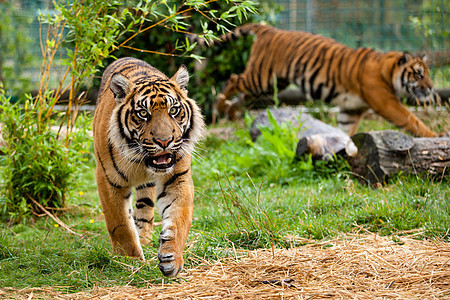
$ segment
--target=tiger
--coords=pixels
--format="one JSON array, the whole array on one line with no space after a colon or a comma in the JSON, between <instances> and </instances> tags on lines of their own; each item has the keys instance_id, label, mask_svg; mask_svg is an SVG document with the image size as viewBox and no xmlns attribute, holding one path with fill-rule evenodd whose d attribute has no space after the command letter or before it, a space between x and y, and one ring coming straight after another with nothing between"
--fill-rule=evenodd
<instances>
[{"instance_id":1,"label":"tiger","mask_svg":"<svg viewBox=\"0 0 450 300\"><path fill-rule=\"evenodd\" d=\"M439 100L439 96L435 93L429 71L424 58L405 52L394 51L383 53L367 48L353 49L327 37L302 31L289 31L277 29L268 25L249 23L238 27L208 44L212 46L231 41L246 35L257 36L251 47L250 56L243 73L231 75L224 89L217 97L216 108L220 114L225 114L232 120L240 114L240 108L260 96L273 93L275 81L280 91L292 83L298 87L307 100L318 99L339 107L337 119L339 127L351 136L356 133L365 112L370 108L395 125L418 137L435 137L436 133L432 131L401 103L400 96L413 96L422 103L431 103ZM230 101L237 92L242 94L237 100Z\"/></svg>"},{"instance_id":2,"label":"tiger","mask_svg":"<svg viewBox=\"0 0 450 300\"><path fill-rule=\"evenodd\" d=\"M102 76L93 122L94 145L96 161L96 178L99 197L114 253L145 260L142 247L151 242L155 202L162 220L162 229L159 235L158 266L164 276L175 277L180 273L184 265L183 252L192 222L193 208L194 188L191 172L191 157L195 146L204 135L205 123L201 112L195 101L188 97L189 72L183 64L170 79L160 71L144 61L126 56L115 61L107 67ZM132 191L133 187L136 195L135 206L132 210Z\"/></svg>"}]
</instances>

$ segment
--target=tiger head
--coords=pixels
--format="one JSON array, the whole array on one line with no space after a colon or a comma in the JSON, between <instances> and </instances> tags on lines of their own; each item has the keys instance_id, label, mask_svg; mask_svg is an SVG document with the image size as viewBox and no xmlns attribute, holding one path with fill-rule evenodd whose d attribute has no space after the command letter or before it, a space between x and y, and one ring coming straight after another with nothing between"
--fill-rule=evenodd
<instances>
[{"instance_id":1,"label":"tiger head","mask_svg":"<svg viewBox=\"0 0 450 300\"><path fill-rule=\"evenodd\" d=\"M394 76L394 86L398 95L401 96L411 97L420 103L434 103L437 96L434 90L432 81L429 74L429 70L425 62L426 58L424 57L414 56L406 52L404 52L397 61L397 69Z\"/></svg>"},{"instance_id":2,"label":"tiger head","mask_svg":"<svg viewBox=\"0 0 450 300\"><path fill-rule=\"evenodd\" d=\"M149 171L158 172L170 172L178 161L186 154L192 152L195 144L203 134L204 122L197 104L187 96L187 88L189 77L186 67L182 65L173 77L169 79L163 74L152 68L155 73L143 72L136 78L132 80L119 73L112 76L110 83L110 88L113 93L116 104L110 121L109 132L110 142L120 150L123 156L136 163L144 163Z\"/></svg>"}]
</instances>

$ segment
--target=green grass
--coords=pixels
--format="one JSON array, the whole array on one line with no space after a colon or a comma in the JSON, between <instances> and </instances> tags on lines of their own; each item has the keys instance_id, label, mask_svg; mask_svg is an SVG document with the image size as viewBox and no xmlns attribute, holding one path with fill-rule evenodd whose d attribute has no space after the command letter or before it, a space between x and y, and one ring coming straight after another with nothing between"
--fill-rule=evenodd
<instances>
[{"instance_id":1,"label":"green grass","mask_svg":"<svg viewBox=\"0 0 450 300\"><path fill-rule=\"evenodd\" d=\"M233 253L233 248L253 249L257 248L288 247L302 245L305 239L323 240L363 229L385 235L398 235L412 230L420 232L417 238L438 238L450 242L450 191L448 179L442 181L412 176L397 176L382 188L376 189L358 182L344 161L314 164L309 160L286 160L264 140L252 145L245 131L240 130L230 142L209 136L200 146L193 164L193 175L196 188L193 225L189 236L185 254L186 267L195 267L204 260L211 261ZM83 237L70 234L49 218L42 217L19 224L0 224L0 286L19 289L34 287L51 286L63 292L74 292L101 286L131 285L140 287L170 281L162 276L157 266L157 244L160 226L155 227L153 243L144 249L145 262L112 254L110 242L105 227L96 189L94 160L90 158L88 171L78 182L79 189L68 202L68 209L61 217L64 222ZM366 128L390 128L386 121L370 120L361 125Z\"/></svg>"}]
</instances>

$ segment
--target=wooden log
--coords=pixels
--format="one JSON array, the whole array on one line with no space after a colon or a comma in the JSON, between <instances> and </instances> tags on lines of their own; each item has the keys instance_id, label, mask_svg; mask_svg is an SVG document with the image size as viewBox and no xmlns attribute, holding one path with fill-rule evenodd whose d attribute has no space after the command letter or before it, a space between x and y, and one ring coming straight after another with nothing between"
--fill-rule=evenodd
<instances>
[{"instance_id":1,"label":"wooden log","mask_svg":"<svg viewBox=\"0 0 450 300\"><path fill-rule=\"evenodd\" d=\"M362 133L357 133L351 138L358 149L358 153L352 157L347 157L353 172L359 175L373 185L378 186L386 182L395 175L399 173L430 176L434 178L442 178L449 175L450 169L450 137L422 138L413 138L398 131L391 130Z\"/></svg>"}]
</instances>

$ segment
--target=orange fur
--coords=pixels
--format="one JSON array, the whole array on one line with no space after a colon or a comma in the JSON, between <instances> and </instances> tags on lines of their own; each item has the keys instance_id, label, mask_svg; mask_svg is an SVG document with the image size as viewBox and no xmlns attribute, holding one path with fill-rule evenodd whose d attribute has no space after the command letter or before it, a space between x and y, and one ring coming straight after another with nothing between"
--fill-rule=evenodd
<instances>
[{"instance_id":1,"label":"orange fur","mask_svg":"<svg viewBox=\"0 0 450 300\"><path fill-rule=\"evenodd\" d=\"M246 24L221 37L223 42L238 38L243 35L251 34L256 36L246 68L242 74L231 76L223 92L218 95L217 107L219 112L227 114L231 118L237 117L242 105L248 105L249 101L259 96L273 92L274 77L276 76L279 90L290 84L296 84L307 98L324 100L340 107L338 123L350 136L356 132L364 112L370 108L397 126L404 129L417 136L430 137L437 136L399 101L399 96L412 96L423 102L434 101L434 91L428 68L422 58L413 56L407 53L395 52L382 53L366 48L352 49L329 38L305 32L280 30L267 25L253 24ZM244 93L243 99L229 101L237 93Z\"/></svg>"},{"instance_id":2,"label":"orange fur","mask_svg":"<svg viewBox=\"0 0 450 300\"><path fill-rule=\"evenodd\" d=\"M155 204L160 211L162 222L162 230L160 234L159 266L163 274L170 277L176 276L181 270L183 265L183 251L192 220L194 189L191 174L191 153L196 142L203 136L204 122L199 109L195 102L187 96L187 85L189 76L185 67L181 66L175 75L170 79L162 73L143 61L131 58L122 58L111 64L104 72L93 122L95 151L97 162L97 179L98 191L113 249L118 254L144 258L141 246L147 244L151 239ZM136 204L133 213L131 207L132 189L136 191Z\"/></svg>"}]
</instances>

